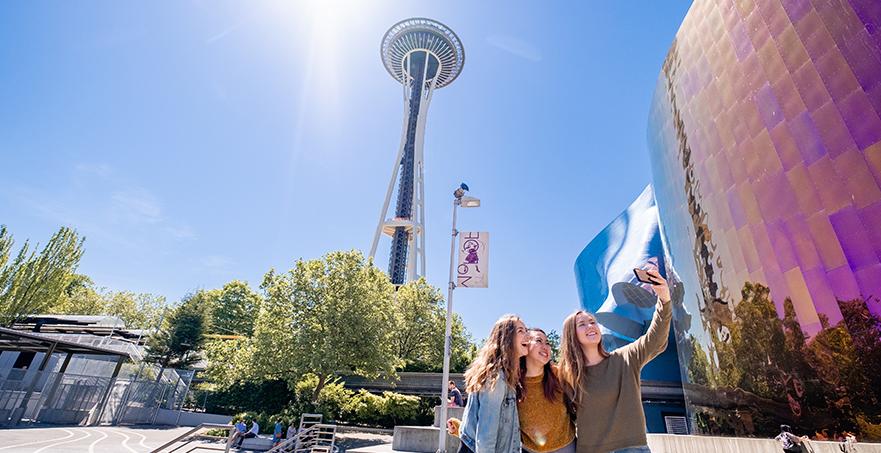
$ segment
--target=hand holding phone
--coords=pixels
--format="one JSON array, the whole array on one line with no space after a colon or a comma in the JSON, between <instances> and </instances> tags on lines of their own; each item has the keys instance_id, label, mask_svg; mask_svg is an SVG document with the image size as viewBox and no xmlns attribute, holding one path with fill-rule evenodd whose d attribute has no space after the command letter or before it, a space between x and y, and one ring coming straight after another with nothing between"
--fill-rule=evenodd
<instances>
[{"instance_id":1,"label":"hand holding phone","mask_svg":"<svg viewBox=\"0 0 881 453\"><path fill-rule=\"evenodd\" d=\"M659 273L657 270L648 271L644 269L636 268L635 267L634 272L638 281L652 285L652 288L662 303L666 303L670 301L670 291L666 281Z\"/></svg>"},{"instance_id":2,"label":"hand holding phone","mask_svg":"<svg viewBox=\"0 0 881 453\"><path fill-rule=\"evenodd\" d=\"M655 285L659 284L661 282L656 281L649 275L648 271L640 268L634 268L633 271L636 277L639 282L648 284Z\"/></svg>"}]
</instances>

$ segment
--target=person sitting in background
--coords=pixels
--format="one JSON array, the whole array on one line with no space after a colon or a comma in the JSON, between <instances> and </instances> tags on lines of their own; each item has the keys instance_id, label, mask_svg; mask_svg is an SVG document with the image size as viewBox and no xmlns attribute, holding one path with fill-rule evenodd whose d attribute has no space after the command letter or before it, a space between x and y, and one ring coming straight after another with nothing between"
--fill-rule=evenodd
<instances>
[{"instance_id":1,"label":"person sitting in background","mask_svg":"<svg viewBox=\"0 0 881 453\"><path fill-rule=\"evenodd\" d=\"M291 439L296 437L297 436L298 430L296 425L296 421L292 418L288 427L286 435L286 439Z\"/></svg>"},{"instance_id":2,"label":"person sitting in background","mask_svg":"<svg viewBox=\"0 0 881 453\"><path fill-rule=\"evenodd\" d=\"M774 439L780 442L784 452L789 453L800 453L803 451L802 446L803 442L808 439L804 435L802 438L791 433L791 427L785 424L780 426L781 433Z\"/></svg>"},{"instance_id":3,"label":"person sitting in background","mask_svg":"<svg viewBox=\"0 0 881 453\"><path fill-rule=\"evenodd\" d=\"M234 424L234 431L232 437L231 443L235 443L241 436L243 436L246 430L246 425L243 420L240 420Z\"/></svg>"},{"instance_id":4,"label":"person sitting in background","mask_svg":"<svg viewBox=\"0 0 881 453\"><path fill-rule=\"evenodd\" d=\"M250 430L242 435L238 437L238 442L236 446L238 448L240 448L242 443L244 439L253 438L258 437L260 427L256 419L253 419L252 424Z\"/></svg>"}]
</instances>

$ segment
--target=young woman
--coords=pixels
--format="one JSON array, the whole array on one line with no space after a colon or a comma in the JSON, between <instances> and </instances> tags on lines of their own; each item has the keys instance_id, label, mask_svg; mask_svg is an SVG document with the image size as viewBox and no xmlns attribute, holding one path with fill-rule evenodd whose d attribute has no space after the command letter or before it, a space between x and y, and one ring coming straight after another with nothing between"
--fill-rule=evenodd
<instances>
[{"instance_id":1,"label":"young woman","mask_svg":"<svg viewBox=\"0 0 881 453\"><path fill-rule=\"evenodd\" d=\"M528 354L529 340L526 327L519 317L512 315L505 315L497 321L475 360L465 373L466 389L469 395L465 408L459 435L461 440L460 452L491 453L521 453L520 432L517 409L517 389L520 372L520 358Z\"/></svg>"},{"instance_id":2,"label":"young woman","mask_svg":"<svg viewBox=\"0 0 881 453\"><path fill-rule=\"evenodd\" d=\"M654 283L652 287L658 298L654 315L647 333L632 343L609 353L604 349L599 325L593 315L584 311L576 311L564 321L561 354L561 376L566 391L576 406L577 451L626 453L651 452L647 445L645 418L641 402L640 373L643 366L666 348L672 313L669 289L666 282L656 270L650 270L649 274Z\"/></svg>"},{"instance_id":3,"label":"young woman","mask_svg":"<svg viewBox=\"0 0 881 453\"><path fill-rule=\"evenodd\" d=\"M543 330L537 328L529 329L530 339L529 353L521 360L521 373L518 406L521 439L524 452L537 453L575 453L575 428L563 390L557 374L557 369L551 362L551 349L547 336Z\"/></svg>"},{"instance_id":4,"label":"young woman","mask_svg":"<svg viewBox=\"0 0 881 453\"><path fill-rule=\"evenodd\" d=\"M558 371L550 361L551 349L546 335L542 329L529 329L530 336L528 354L520 359L520 377L517 392L517 408L522 447L524 452L541 453L552 452L575 453L575 428L561 384L557 375ZM452 418L448 424L448 433L459 436L460 421Z\"/></svg>"}]
</instances>

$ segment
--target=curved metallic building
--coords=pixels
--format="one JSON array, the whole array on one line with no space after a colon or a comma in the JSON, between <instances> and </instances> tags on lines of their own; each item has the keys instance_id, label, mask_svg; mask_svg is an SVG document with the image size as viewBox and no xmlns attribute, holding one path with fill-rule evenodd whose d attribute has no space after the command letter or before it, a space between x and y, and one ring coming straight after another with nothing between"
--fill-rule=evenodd
<instances>
[{"instance_id":1,"label":"curved metallic building","mask_svg":"<svg viewBox=\"0 0 881 453\"><path fill-rule=\"evenodd\" d=\"M692 429L703 434L769 434L785 421L802 434L855 432L864 439L881 436L881 186L881 3L875 0L696 0L677 34L659 76L648 127L655 196L666 253L667 273L673 268L685 289L682 308L692 316L688 324L677 324L676 337L684 391Z\"/></svg>"}]
</instances>

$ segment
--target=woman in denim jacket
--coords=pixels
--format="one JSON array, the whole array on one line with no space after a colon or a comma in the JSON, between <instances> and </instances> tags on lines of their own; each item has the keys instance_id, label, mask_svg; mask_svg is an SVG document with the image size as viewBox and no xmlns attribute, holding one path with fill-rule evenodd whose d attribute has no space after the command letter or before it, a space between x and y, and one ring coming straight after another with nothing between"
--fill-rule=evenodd
<instances>
[{"instance_id":1,"label":"woman in denim jacket","mask_svg":"<svg viewBox=\"0 0 881 453\"><path fill-rule=\"evenodd\" d=\"M521 444L516 390L520 373L519 367L520 359L528 353L529 339L526 327L520 318L514 315L505 315L497 321L475 360L465 373L466 389L469 395L464 412L460 433L461 443L460 452L489 453L521 453Z\"/></svg>"}]
</instances>

